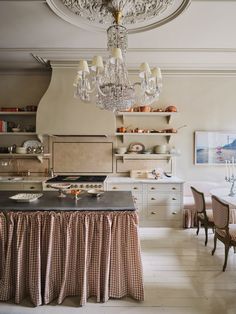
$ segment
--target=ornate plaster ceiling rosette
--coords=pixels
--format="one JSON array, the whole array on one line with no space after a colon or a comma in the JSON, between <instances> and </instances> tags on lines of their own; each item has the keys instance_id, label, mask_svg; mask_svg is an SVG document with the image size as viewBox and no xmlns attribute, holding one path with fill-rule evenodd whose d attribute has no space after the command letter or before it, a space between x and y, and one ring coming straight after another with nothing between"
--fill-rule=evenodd
<instances>
[{"instance_id":1,"label":"ornate plaster ceiling rosette","mask_svg":"<svg viewBox=\"0 0 236 314\"><path fill-rule=\"evenodd\" d=\"M126 26L130 33L138 33L158 27L170 21L175 18L187 8L191 0L46 0L50 8L61 18L72 24L88 30L105 31L114 21L113 15L114 11L122 11L123 15L122 24Z\"/></svg>"}]
</instances>

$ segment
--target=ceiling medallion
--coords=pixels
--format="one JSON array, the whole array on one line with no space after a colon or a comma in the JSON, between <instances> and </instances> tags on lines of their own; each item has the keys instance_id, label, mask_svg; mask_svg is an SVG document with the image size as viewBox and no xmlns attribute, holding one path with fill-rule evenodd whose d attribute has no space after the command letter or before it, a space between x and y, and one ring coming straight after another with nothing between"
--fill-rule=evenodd
<instances>
[{"instance_id":1,"label":"ceiling medallion","mask_svg":"<svg viewBox=\"0 0 236 314\"><path fill-rule=\"evenodd\" d=\"M46 0L52 10L63 19L73 24L83 28L98 31L105 31L109 25L113 22L113 15L114 11L123 11L123 19L122 24L126 26L129 30L129 33L136 33L141 32L155 28L168 22L175 18L184 11L189 4L191 0L88 0Z\"/></svg>"}]
</instances>

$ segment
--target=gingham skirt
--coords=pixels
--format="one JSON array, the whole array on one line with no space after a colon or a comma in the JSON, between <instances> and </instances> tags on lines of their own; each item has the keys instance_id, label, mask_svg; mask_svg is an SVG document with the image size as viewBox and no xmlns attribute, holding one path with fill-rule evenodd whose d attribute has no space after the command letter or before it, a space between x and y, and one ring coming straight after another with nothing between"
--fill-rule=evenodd
<instances>
[{"instance_id":1,"label":"gingham skirt","mask_svg":"<svg viewBox=\"0 0 236 314\"><path fill-rule=\"evenodd\" d=\"M144 299L143 279L139 237L138 232L138 220L137 213L129 211L113 212L100 211L96 212L62 212L50 211L22 212L7 211L9 212L0 212L0 300L4 301L14 298L16 304L26 297L29 297L35 306L49 303L56 298L60 304L66 296L78 296L80 305L84 305L89 297L95 296L98 302L104 302L111 298L121 298L125 296L130 296L139 301Z\"/></svg>"}]
</instances>

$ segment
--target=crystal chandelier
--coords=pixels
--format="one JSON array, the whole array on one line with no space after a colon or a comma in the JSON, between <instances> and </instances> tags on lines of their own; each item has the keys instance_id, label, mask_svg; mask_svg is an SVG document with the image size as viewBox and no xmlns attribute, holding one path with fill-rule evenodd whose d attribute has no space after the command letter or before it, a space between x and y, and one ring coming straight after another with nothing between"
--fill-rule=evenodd
<instances>
[{"instance_id":1,"label":"crystal chandelier","mask_svg":"<svg viewBox=\"0 0 236 314\"><path fill-rule=\"evenodd\" d=\"M141 63L139 72L140 82L130 83L125 57L127 49L127 37L128 33L126 28L122 25L120 23L122 15L121 11L115 11L113 14L115 23L107 29L107 45L109 53L109 57L104 66L102 56L94 56L90 69L86 60L80 60L76 77L73 85L75 86L75 97L79 97L83 101L90 102L93 95L96 95L96 104L99 108L115 112L129 110L135 103L142 104L149 104L158 99L162 86L162 77L160 68L156 67L151 70L147 62Z\"/></svg>"}]
</instances>

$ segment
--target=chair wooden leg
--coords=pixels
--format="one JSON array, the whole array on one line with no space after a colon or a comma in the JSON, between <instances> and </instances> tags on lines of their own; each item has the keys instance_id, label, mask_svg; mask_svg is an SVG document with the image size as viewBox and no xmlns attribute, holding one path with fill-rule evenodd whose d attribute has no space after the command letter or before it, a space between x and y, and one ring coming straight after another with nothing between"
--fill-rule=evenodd
<instances>
[{"instance_id":1,"label":"chair wooden leg","mask_svg":"<svg viewBox=\"0 0 236 314\"><path fill-rule=\"evenodd\" d=\"M205 234L205 246L207 246L208 240L208 228L207 224L204 224Z\"/></svg>"},{"instance_id":2,"label":"chair wooden leg","mask_svg":"<svg viewBox=\"0 0 236 314\"><path fill-rule=\"evenodd\" d=\"M199 230L200 222L199 218L197 216L197 229L196 234L198 235L199 234Z\"/></svg>"},{"instance_id":3,"label":"chair wooden leg","mask_svg":"<svg viewBox=\"0 0 236 314\"><path fill-rule=\"evenodd\" d=\"M217 238L215 233L214 238L214 247L212 251L212 255L214 255L216 248L217 242Z\"/></svg>"},{"instance_id":4,"label":"chair wooden leg","mask_svg":"<svg viewBox=\"0 0 236 314\"><path fill-rule=\"evenodd\" d=\"M225 245L225 259L223 267L223 273L225 271L227 264L228 254L230 246L227 242Z\"/></svg>"}]
</instances>

